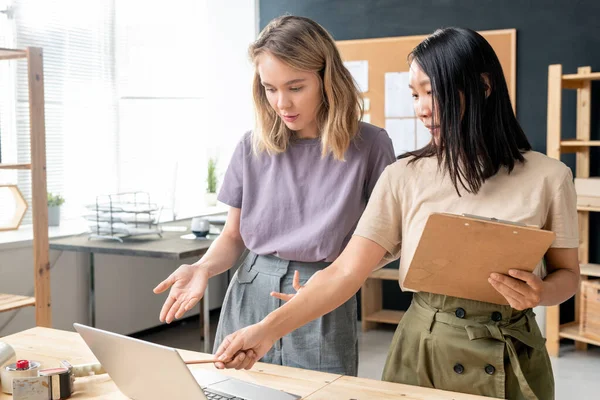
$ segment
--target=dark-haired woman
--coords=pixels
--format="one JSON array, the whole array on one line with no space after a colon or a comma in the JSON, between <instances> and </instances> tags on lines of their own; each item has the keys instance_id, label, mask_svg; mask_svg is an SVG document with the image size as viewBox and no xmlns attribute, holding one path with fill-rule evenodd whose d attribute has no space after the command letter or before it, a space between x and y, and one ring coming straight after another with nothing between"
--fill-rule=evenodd
<instances>
[{"instance_id":1,"label":"dark-haired woman","mask_svg":"<svg viewBox=\"0 0 600 400\"><path fill-rule=\"evenodd\" d=\"M432 141L425 148L407 155L388 167L380 177L352 239L338 259L317 275L286 304L259 322L227 337L217 354L226 360L240 350L253 350L258 360L277 339L343 303L358 290L371 272L381 261L400 257L399 281L402 285L428 216L434 212L479 214L534 225L555 232L557 237L534 273L511 269L509 276L493 274L489 277L490 289L500 292L510 305L504 306L430 293L415 293L411 306L399 324L390 349L383 376L384 380L507 399L554 399L554 384L551 366L532 308L559 304L575 294L579 280L576 198L570 170L560 162L533 151L512 110L506 84L498 58L487 41L473 30L450 28L437 31L416 47L409 56L410 80L416 114L431 131Z\"/></svg>"}]
</instances>

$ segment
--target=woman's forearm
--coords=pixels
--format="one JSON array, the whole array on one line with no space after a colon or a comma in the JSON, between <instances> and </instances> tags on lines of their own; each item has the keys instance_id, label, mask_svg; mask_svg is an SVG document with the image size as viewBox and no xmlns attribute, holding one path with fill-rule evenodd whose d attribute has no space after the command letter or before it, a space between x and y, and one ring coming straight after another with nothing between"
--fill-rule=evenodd
<instances>
[{"instance_id":1,"label":"woman's forearm","mask_svg":"<svg viewBox=\"0 0 600 400\"><path fill-rule=\"evenodd\" d=\"M211 245L203 257L192 265L194 265L205 270L209 278L217 275L231 268L239 258L245 249L245 245L241 236L240 230L241 208L230 207L226 222L222 232Z\"/></svg>"},{"instance_id":2,"label":"woman's forearm","mask_svg":"<svg viewBox=\"0 0 600 400\"><path fill-rule=\"evenodd\" d=\"M540 305L549 306L560 304L574 295L579 287L580 277L580 272L577 248L550 248L545 257L549 274L546 277L543 282L543 289L540 301Z\"/></svg>"},{"instance_id":3,"label":"woman's forearm","mask_svg":"<svg viewBox=\"0 0 600 400\"><path fill-rule=\"evenodd\" d=\"M245 246L241 238L237 236L225 234L221 234L216 238L203 257L194 264L200 268L205 269L208 274L209 278L217 275L231 268L239 258L245 249Z\"/></svg>"},{"instance_id":4,"label":"woman's forearm","mask_svg":"<svg viewBox=\"0 0 600 400\"><path fill-rule=\"evenodd\" d=\"M547 276L544 280L544 294L539 305L546 306L552 306L560 304L572 297L576 292L579 286L580 280L580 276L579 271L575 271L571 269L558 269Z\"/></svg>"}]
</instances>

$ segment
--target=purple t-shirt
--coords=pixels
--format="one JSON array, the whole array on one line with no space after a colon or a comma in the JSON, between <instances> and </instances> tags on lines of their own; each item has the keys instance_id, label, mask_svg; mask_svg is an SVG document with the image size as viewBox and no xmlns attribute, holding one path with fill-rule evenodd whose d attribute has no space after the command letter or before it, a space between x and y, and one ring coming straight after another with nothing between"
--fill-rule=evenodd
<instances>
[{"instance_id":1,"label":"purple t-shirt","mask_svg":"<svg viewBox=\"0 0 600 400\"><path fill-rule=\"evenodd\" d=\"M322 159L320 139L302 139L293 141L285 152L277 155L269 155L265 152L258 155L253 155L251 143L251 132L246 133L235 150L217 199L230 206L241 209L240 232L246 247L258 255L274 255L282 259L307 262L334 261L348 242L366 205L377 180L387 165L395 161L392 142L385 130L366 123L360 123L360 132L346 151L345 161L338 161L330 154Z\"/></svg>"}]
</instances>

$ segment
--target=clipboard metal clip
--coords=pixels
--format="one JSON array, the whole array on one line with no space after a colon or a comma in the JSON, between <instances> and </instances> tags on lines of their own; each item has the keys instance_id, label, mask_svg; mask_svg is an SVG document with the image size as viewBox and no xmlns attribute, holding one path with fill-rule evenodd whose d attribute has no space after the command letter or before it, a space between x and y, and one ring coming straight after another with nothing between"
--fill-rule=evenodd
<instances>
[{"instance_id":1,"label":"clipboard metal clip","mask_svg":"<svg viewBox=\"0 0 600 400\"><path fill-rule=\"evenodd\" d=\"M500 223L518 226L521 226L526 227L527 225L523 223L498 219L493 217L486 217L470 214L463 213L462 216L469 218L477 219L487 221Z\"/></svg>"}]
</instances>

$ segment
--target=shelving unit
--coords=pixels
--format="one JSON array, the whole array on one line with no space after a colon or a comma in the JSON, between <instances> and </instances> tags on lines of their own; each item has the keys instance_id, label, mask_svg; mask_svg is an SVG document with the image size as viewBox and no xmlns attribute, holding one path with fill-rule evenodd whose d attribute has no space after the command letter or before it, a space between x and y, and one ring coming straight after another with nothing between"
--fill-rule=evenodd
<instances>
[{"instance_id":1,"label":"shelving unit","mask_svg":"<svg viewBox=\"0 0 600 400\"><path fill-rule=\"evenodd\" d=\"M383 309L382 300L382 280L398 281L398 269L384 268L372 273L362 287L361 292L362 332L365 332L375 328L378 323L397 324L405 313L402 311Z\"/></svg>"},{"instance_id":2,"label":"shelving unit","mask_svg":"<svg viewBox=\"0 0 600 400\"><path fill-rule=\"evenodd\" d=\"M560 160L561 154L576 153L576 178L590 178L590 147L600 146L600 141L591 140L590 135L591 109L591 83L595 80L600 80L600 72L591 73L591 67L580 67L576 74L562 75L562 65L550 65L548 77L547 151L548 156ZM560 317L559 306L547 307L546 312L546 326L547 348L550 355L559 356L559 343L561 338L567 338L575 341L577 350L586 350L588 344L600 346L600 342L580 335L579 330L580 293L577 293L575 299L575 321L571 323L560 325ZM578 206L579 232L580 239L579 254L582 279L590 277L600 277L600 264L589 264L589 212L600 212L600 207L588 206ZM562 93L563 89L577 90L576 139L561 140L561 127Z\"/></svg>"},{"instance_id":3,"label":"shelving unit","mask_svg":"<svg viewBox=\"0 0 600 400\"><path fill-rule=\"evenodd\" d=\"M0 49L0 60L7 60L26 59L28 68L29 101L30 123L30 163L8 164L0 164L0 170L31 170L32 184L33 249L34 257L33 275L34 283L34 297L6 294L0 294L0 313L30 306L35 306L36 326L48 327L52 326L50 289L47 194L45 128L43 63L42 48L31 47L24 50L6 49Z\"/></svg>"}]
</instances>

